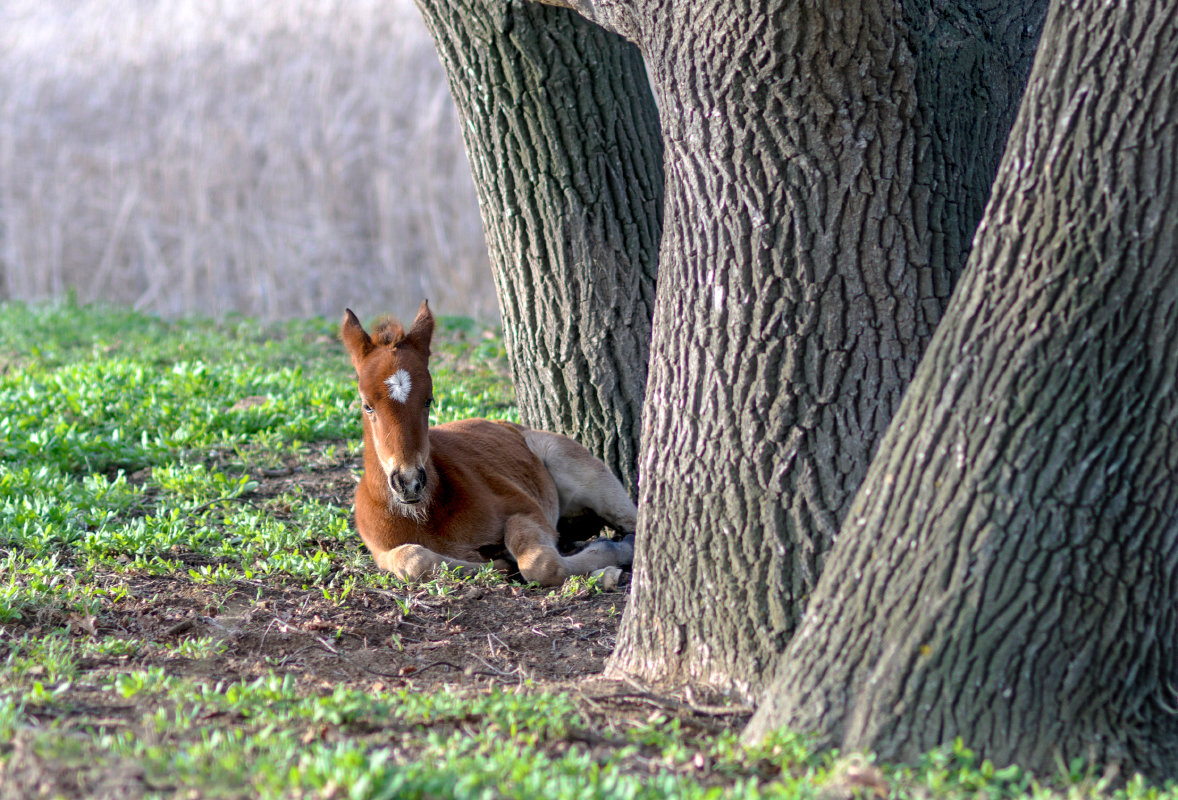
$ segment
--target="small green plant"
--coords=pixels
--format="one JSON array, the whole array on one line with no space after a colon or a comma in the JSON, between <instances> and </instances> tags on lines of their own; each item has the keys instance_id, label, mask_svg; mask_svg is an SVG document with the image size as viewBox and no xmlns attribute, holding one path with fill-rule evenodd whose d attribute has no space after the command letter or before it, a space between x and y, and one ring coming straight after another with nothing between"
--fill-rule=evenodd
<instances>
[{"instance_id":1,"label":"small green plant","mask_svg":"<svg viewBox=\"0 0 1178 800\"><path fill-rule=\"evenodd\" d=\"M173 682L166 674L162 667L150 667L146 669L117 675L109 688L112 689L124 698L129 699L143 693L159 691L168 687Z\"/></svg>"},{"instance_id":2,"label":"small green plant","mask_svg":"<svg viewBox=\"0 0 1178 800\"><path fill-rule=\"evenodd\" d=\"M0 685L6 681L20 682L25 679L34 678L39 682L56 685L73 679L77 673L76 655L68 637L62 630L43 637L27 635L8 643L9 650L4 662L4 670Z\"/></svg>"},{"instance_id":3,"label":"small green plant","mask_svg":"<svg viewBox=\"0 0 1178 800\"><path fill-rule=\"evenodd\" d=\"M14 739L19 728L25 724L25 717L24 710L26 701L15 696L0 694L0 741L10 742Z\"/></svg>"},{"instance_id":4,"label":"small green plant","mask_svg":"<svg viewBox=\"0 0 1178 800\"><path fill-rule=\"evenodd\" d=\"M550 592L549 596L561 599L569 599L594 595L600 593L598 576L580 575L574 575L569 578L560 586Z\"/></svg>"},{"instance_id":5,"label":"small green plant","mask_svg":"<svg viewBox=\"0 0 1178 800\"><path fill-rule=\"evenodd\" d=\"M329 585L321 587L324 598L336 605L343 605L353 593L358 583L357 577L353 575L346 576L338 588Z\"/></svg>"},{"instance_id":6,"label":"small green plant","mask_svg":"<svg viewBox=\"0 0 1178 800\"><path fill-rule=\"evenodd\" d=\"M194 637L181 640L162 649L171 655L176 657L192 659L207 659L226 651L228 647L223 640L212 637Z\"/></svg>"},{"instance_id":7,"label":"small green plant","mask_svg":"<svg viewBox=\"0 0 1178 800\"><path fill-rule=\"evenodd\" d=\"M80 653L85 656L109 657L114 658L133 656L139 653L144 647L142 642L132 639L108 637L86 639L80 646Z\"/></svg>"}]
</instances>

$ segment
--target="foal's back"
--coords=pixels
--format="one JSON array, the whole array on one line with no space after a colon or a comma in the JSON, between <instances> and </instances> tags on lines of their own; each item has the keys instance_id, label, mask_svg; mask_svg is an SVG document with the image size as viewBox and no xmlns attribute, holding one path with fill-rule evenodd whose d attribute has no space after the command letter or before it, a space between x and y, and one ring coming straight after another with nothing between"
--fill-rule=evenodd
<instances>
[{"instance_id":1,"label":"foal's back","mask_svg":"<svg viewBox=\"0 0 1178 800\"><path fill-rule=\"evenodd\" d=\"M554 526L558 518L557 490L551 475L526 443L522 426L511 423L481 419L466 419L430 428L429 436L433 458L439 476L436 504L430 515L436 514L434 530L447 531L447 537L459 542L482 541L489 537L502 543L506 519L516 515L529 515ZM442 554L463 558L469 557L456 551Z\"/></svg>"}]
</instances>

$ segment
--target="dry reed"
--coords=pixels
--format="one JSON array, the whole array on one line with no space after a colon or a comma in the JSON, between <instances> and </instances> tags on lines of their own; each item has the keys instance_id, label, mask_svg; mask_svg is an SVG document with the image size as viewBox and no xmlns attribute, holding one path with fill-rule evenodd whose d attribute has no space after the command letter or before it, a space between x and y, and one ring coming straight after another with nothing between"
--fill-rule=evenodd
<instances>
[{"instance_id":1,"label":"dry reed","mask_svg":"<svg viewBox=\"0 0 1178 800\"><path fill-rule=\"evenodd\" d=\"M5 0L0 6L0 298L44 299L73 290L82 301L105 300L168 315L237 311L269 318L339 313L346 304L363 314L410 314L424 296L440 311L492 318L498 315L475 195L441 66L411 0L277 0L268 4L224 0Z\"/></svg>"}]
</instances>

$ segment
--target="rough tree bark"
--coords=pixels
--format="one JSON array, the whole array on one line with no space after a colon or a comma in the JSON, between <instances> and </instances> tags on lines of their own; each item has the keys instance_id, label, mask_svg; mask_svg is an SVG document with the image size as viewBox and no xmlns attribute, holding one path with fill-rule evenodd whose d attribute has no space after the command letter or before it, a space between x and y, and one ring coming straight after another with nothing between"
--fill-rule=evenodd
<instances>
[{"instance_id":1,"label":"rough tree bark","mask_svg":"<svg viewBox=\"0 0 1178 800\"><path fill-rule=\"evenodd\" d=\"M820 561L940 313L923 248L925 232L913 210L915 98L911 58L895 24L899 5L887 0L830 11L817 4L763 0L737 14L728 2L638 3L640 40L659 99L666 152L666 212L644 428L643 481L640 494L640 542L633 587L612 669L651 679L699 682L747 695L793 631L800 606L817 577Z\"/></svg>"},{"instance_id":2,"label":"rough tree bark","mask_svg":"<svg viewBox=\"0 0 1178 800\"><path fill-rule=\"evenodd\" d=\"M420 10L436 42L462 122L464 138L477 189L503 317L505 339L521 414L528 425L571 435L604 460L636 495L639 441L662 214L662 147L657 114L640 55L634 46L566 10L502 0L418 0Z\"/></svg>"},{"instance_id":3,"label":"rough tree bark","mask_svg":"<svg viewBox=\"0 0 1178 800\"><path fill-rule=\"evenodd\" d=\"M886 758L908 758L959 735L986 756L1051 775L1060 758L1086 757L1159 779L1178 777L1178 339L1178 1L1152 0L1128 4L1054 3L1022 109L971 260L906 399L853 506L801 630L784 656L779 678L750 726L750 738L783 724L844 748L870 747Z\"/></svg>"},{"instance_id":4,"label":"rough tree bark","mask_svg":"<svg viewBox=\"0 0 1178 800\"><path fill-rule=\"evenodd\" d=\"M927 213L929 277L936 282L935 295L944 303L966 260L1026 84L1048 5L1048 0L1033 0L980 3L974 0L902 0L904 29L916 62L917 124L920 146L915 154L918 213Z\"/></svg>"},{"instance_id":5,"label":"rough tree bark","mask_svg":"<svg viewBox=\"0 0 1178 800\"><path fill-rule=\"evenodd\" d=\"M914 4L922 29L902 25L902 6L888 0L849 8L822 3L764 0L737 14L729 2L594 4L595 18L640 41L660 100L666 151L667 203L642 459L643 483L634 589L610 669L657 681L693 681L750 697L793 632L831 542L940 314L965 253L965 238L947 233L973 224L966 199L986 186L953 183L965 141L973 148L966 162L993 171L1016 94L973 109L973 120L990 117L999 122L969 127L939 114L934 67L961 89L983 81L1018 84L1017 67L976 49L967 71L936 60L941 51L965 61L940 16ZM1035 5L973 20L998 32L1013 19L1037 23ZM1026 47L999 35L1001 47Z\"/></svg>"},{"instance_id":6,"label":"rough tree bark","mask_svg":"<svg viewBox=\"0 0 1178 800\"><path fill-rule=\"evenodd\" d=\"M663 241L653 366L645 414L642 513L635 587L612 668L649 679L701 681L749 695L789 638L866 466L944 306L988 189L1046 2L991 4L889 0L850 11L798 0L760 0L739 13L725 0L685 3L561 1L642 45L661 100L668 180L667 232ZM496 152L495 104L483 99L484 72L467 70L463 59L494 63L500 56L469 52L503 47L480 8L452 0L423 9L439 42L464 119L480 192L494 201L504 175L477 165ZM483 201L490 239L550 243L543 214L506 215ZM506 299L509 333L542 339L544 319L515 313ZM551 348L528 347L528 359L553 375ZM579 144L565 135L516 146L549 150ZM521 108L558 96L512 97ZM569 404L555 391L547 397L561 407ZM586 70L608 67L590 60Z\"/></svg>"}]
</instances>

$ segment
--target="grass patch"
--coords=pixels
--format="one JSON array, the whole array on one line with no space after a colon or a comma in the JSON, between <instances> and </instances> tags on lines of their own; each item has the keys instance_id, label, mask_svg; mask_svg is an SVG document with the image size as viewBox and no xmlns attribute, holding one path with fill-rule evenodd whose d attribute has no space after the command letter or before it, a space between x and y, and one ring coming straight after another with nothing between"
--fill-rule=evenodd
<instances>
[{"instance_id":1,"label":"grass patch","mask_svg":"<svg viewBox=\"0 0 1178 800\"><path fill-rule=\"evenodd\" d=\"M865 756L814 752L803 738L782 734L753 749L738 743L743 715L593 680L614 642L625 595L580 577L553 591L510 583L489 569L468 579L449 574L412 586L376 571L349 524L360 431L350 365L329 321L263 325L247 319L164 321L110 308L13 305L0 310L0 796L351 798L649 798L882 797L945 798L1086 797L1110 794L1106 780L1071 764L1047 787L1016 768L996 769L960 744L928 754L915 766L880 766ZM469 320L442 319L434 341L436 421L469 416L516 416L500 338ZM1161 798L1164 794L1137 781L1117 793L1124 798Z\"/></svg>"},{"instance_id":2,"label":"grass patch","mask_svg":"<svg viewBox=\"0 0 1178 800\"><path fill-rule=\"evenodd\" d=\"M96 570L172 572L182 567L175 557L179 553L215 557L218 562L187 569L197 581L279 573L309 582L320 582L339 564L326 545L351 541L347 508L301 496L297 488L280 496L258 497L258 472L318 459L321 466L342 463L360 436L350 369L335 338L335 325L324 321L263 325L247 320L168 322L127 312L65 305L43 307L9 305L0 316L0 434L0 546L7 554L6 584L0 584L0 620L10 620L56 596L67 609L82 610L87 592L70 592L71 576ZM471 415L513 417L512 395L503 380L503 349L493 334L469 347L463 343L474 323L443 318L435 379L438 385L437 422ZM51 563L48 579L37 566Z\"/></svg>"}]
</instances>

